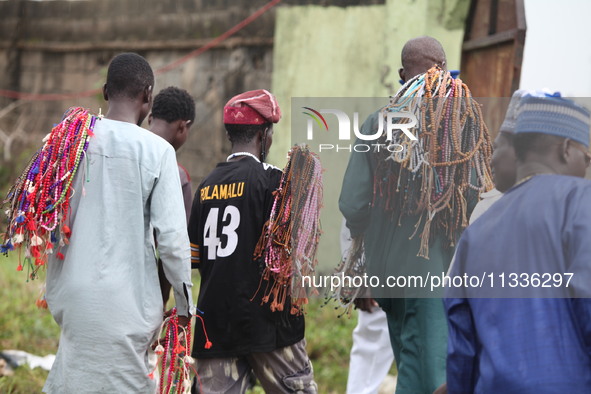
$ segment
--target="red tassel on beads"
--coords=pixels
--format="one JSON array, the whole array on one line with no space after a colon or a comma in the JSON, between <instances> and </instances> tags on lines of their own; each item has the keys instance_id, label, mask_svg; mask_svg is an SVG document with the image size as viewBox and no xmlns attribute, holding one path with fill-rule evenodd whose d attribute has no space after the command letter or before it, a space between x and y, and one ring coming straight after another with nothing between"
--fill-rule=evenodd
<instances>
[{"instance_id":1,"label":"red tassel on beads","mask_svg":"<svg viewBox=\"0 0 591 394\"><path fill-rule=\"evenodd\" d=\"M181 346L178 342L174 349L174 353L178 354L182 353L186 350L185 347Z\"/></svg>"},{"instance_id":2,"label":"red tassel on beads","mask_svg":"<svg viewBox=\"0 0 591 394\"><path fill-rule=\"evenodd\" d=\"M61 260L64 260L65 256L64 257L63 253L59 252L57 254L57 258Z\"/></svg>"},{"instance_id":3,"label":"red tassel on beads","mask_svg":"<svg viewBox=\"0 0 591 394\"><path fill-rule=\"evenodd\" d=\"M38 247L36 246L32 246L31 249L31 254L34 258L38 258L40 257L40 253Z\"/></svg>"},{"instance_id":4,"label":"red tassel on beads","mask_svg":"<svg viewBox=\"0 0 591 394\"><path fill-rule=\"evenodd\" d=\"M36 306L40 309L47 309L48 307L47 302L45 298L41 298L43 299L38 299L36 302Z\"/></svg>"},{"instance_id":5,"label":"red tassel on beads","mask_svg":"<svg viewBox=\"0 0 591 394\"><path fill-rule=\"evenodd\" d=\"M154 350L159 359L158 364L161 369L161 373L158 390L159 394L189 392L191 383L190 374L194 360L185 352L190 349L191 327L190 321L185 330L180 327L178 323L178 316L175 307L171 314L166 318L161 327L158 337L160 338L163 332L165 333L165 338L161 338L160 342ZM149 379L154 379L158 366L148 374ZM186 335L179 335L182 331Z\"/></svg>"},{"instance_id":6,"label":"red tassel on beads","mask_svg":"<svg viewBox=\"0 0 591 394\"><path fill-rule=\"evenodd\" d=\"M34 221L33 220L29 220L26 225L27 229L31 231L36 231L37 229L37 227Z\"/></svg>"},{"instance_id":7,"label":"red tassel on beads","mask_svg":"<svg viewBox=\"0 0 591 394\"><path fill-rule=\"evenodd\" d=\"M206 342L204 346L205 349L210 349L212 346L212 342L209 340L207 332L205 327L205 323L203 319L200 315L196 315L197 318L201 320L203 330L206 340Z\"/></svg>"}]
</instances>

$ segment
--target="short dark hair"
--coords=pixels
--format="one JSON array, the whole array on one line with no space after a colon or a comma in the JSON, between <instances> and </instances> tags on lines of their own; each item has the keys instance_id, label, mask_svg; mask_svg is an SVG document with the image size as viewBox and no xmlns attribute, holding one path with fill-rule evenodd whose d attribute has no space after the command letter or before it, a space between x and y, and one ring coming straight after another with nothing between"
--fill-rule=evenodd
<instances>
[{"instance_id":1,"label":"short dark hair","mask_svg":"<svg viewBox=\"0 0 591 394\"><path fill-rule=\"evenodd\" d=\"M551 151L552 147L562 142L566 138L542 133L519 133L513 135L513 145L517 159L522 162L525 160L528 153L533 152L543 155L547 154Z\"/></svg>"},{"instance_id":2,"label":"short dark hair","mask_svg":"<svg viewBox=\"0 0 591 394\"><path fill-rule=\"evenodd\" d=\"M229 124L224 124L225 127L228 134L229 139L232 144L246 144L251 142L258 132L263 132L271 126L271 122L258 125Z\"/></svg>"},{"instance_id":3,"label":"short dark hair","mask_svg":"<svg viewBox=\"0 0 591 394\"><path fill-rule=\"evenodd\" d=\"M106 84L107 93L111 97L125 97L134 99L143 92L146 87L154 86L154 74L149 64L145 58L135 53L123 53L114 57L111 61L108 68Z\"/></svg>"},{"instance_id":4,"label":"short dark hair","mask_svg":"<svg viewBox=\"0 0 591 394\"><path fill-rule=\"evenodd\" d=\"M434 38L429 36L422 36L410 40L405 43L401 52L401 62L404 69L413 69L413 71L424 70L420 73L427 71L436 64L445 69L446 55L444 49L440 42Z\"/></svg>"},{"instance_id":5,"label":"short dark hair","mask_svg":"<svg viewBox=\"0 0 591 394\"><path fill-rule=\"evenodd\" d=\"M152 116L155 118L164 120L169 123L179 120L188 120L193 122L195 117L195 103L193 99L187 91L176 87L171 86L162 90L155 96L152 109Z\"/></svg>"}]
</instances>

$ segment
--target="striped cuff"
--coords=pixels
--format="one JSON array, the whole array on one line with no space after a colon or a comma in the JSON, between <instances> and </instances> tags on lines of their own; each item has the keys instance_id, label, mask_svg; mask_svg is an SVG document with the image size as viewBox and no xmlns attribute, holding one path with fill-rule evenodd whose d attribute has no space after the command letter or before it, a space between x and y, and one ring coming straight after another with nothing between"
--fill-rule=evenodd
<instances>
[{"instance_id":1,"label":"striped cuff","mask_svg":"<svg viewBox=\"0 0 591 394\"><path fill-rule=\"evenodd\" d=\"M190 244L191 254L191 264L192 268L198 268L200 261L199 245L192 243Z\"/></svg>"}]
</instances>

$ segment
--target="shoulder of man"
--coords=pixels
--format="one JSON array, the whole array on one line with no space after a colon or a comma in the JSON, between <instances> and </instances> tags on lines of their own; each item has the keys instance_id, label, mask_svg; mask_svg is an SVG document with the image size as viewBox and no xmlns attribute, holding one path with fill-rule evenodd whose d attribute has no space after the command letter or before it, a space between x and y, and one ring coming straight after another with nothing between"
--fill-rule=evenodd
<instances>
[{"instance_id":1,"label":"shoulder of man","mask_svg":"<svg viewBox=\"0 0 591 394\"><path fill-rule=\"evenodd\" d=\"M375 134L375 133L378 128L378 121L383 121L380 115L385 107L382 107L369 115L363 123L360 128L359 132L364 135L371 135Z\"/></svg>"},{"instance_id":2,"label":"shoulder of man","mask_svg":"<svg viewBox=\"0 0 591 394\"><path fill-rule=\"evenodd\" d=\"M174 147L165 140L163 138L144 128L136 125L130 124L130 126L134 128L129 137L132 143L139 143L145 147L149 147L150 151L158 152L161 156L166 151L171 149L174 154Z\"/></svg>"},{"instance_id":3,"label":"shoulder of man","mask_svg":"<svg viewBox=\"0 0 591 394\"><path fill-rule=\"evenodd\" d=\"M573 199L580 199L583 201L591 203L591 180L584 178L569 176L556 176L553 180L555 183L548 188L559 191L566 194L567 201L571 201Z\"/></svg>"},{"instance_id":4,"label":"shoulder of man","mask_svg":"<svg viewBox=\"0 0 591 394\"><path fill-rule=\"evenodd\" d=\"M280 183L283 172L281 169L275 166L268 163L262 163L263 167L264 170L268 177L270 183L271 189L274 189L278 187Z\"/></svg>"},{"instance_id":5,"label":"shoulder of man","mask_svg":"<svg viewBox=\"0 0 591 394\"><path fill-rule=\"evenodd\" d=\"M262 164L265 171L269 171L271 172L278 171L282 173L283 171L279 168L271 164L263 162Z\"/></svg>"},{"instance_id":6,"label":"shoulder of man","mask_svg":"<svg viewBox=\"0 0 591 394\"><path fill-rule=\"evenodd\" d=\"M174 155L174 150L170 144L160 137L148 130L132 123L115 121L108 119L102 119L97 123L97 127L115 136L118 146L122 145L140 153L141 157L145 159L153 160L158 162L169 149Z\"/></svg>"},{"instance_id":7,"label":"shoulder of man","mask_svg":"<svg viewBox=\"0 0 591 394\"><path fill-rule=\"evenodd\" d=\"M138 126L139 131L138 135L143 139L144 139L155 146L159 149L166 150L172 149L174 152L174 149L170 143L169 143L161 137L146 129Z\"/></svg>"}]
</instances>

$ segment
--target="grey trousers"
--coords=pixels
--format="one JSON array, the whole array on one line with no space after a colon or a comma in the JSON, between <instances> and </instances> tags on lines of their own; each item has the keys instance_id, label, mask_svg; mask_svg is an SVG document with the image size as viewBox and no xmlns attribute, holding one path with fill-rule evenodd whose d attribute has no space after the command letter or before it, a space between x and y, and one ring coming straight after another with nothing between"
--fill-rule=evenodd
<instances>
[{"instance_id":1,"label":"grey trousers","mask_svg":"<svg viewBox=\"0 0 591 394\"><path fill-rule=\"evenodd\" d=\"M198 359L196 363L197 375L193 383L192 394L210 394L235 393L240 394L245 393L247 389L251 388L254 382L254 376L258 379L266 393L293 393L316 394L318 390L313 375L313 369L305 348L306 344L305 338L295 344L266 353L253 353L237 358Z\"/></svg>"}]
</instances>

